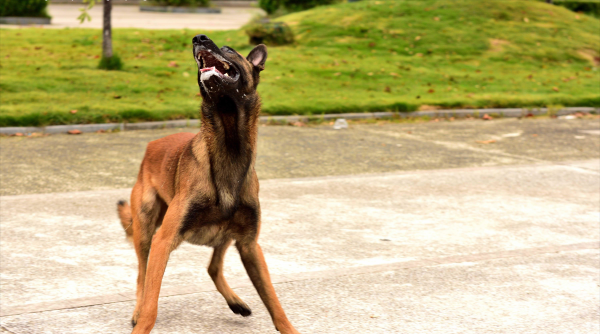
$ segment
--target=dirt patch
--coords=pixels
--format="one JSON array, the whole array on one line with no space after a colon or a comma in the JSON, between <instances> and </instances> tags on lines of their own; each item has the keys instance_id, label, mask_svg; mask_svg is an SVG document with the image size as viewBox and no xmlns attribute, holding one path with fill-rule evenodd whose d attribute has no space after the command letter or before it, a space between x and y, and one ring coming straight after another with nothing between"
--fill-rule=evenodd
<instances>
[{"instance_id":1,"label":"dirt patch","mask_svg":"<svg viewBox=\"0 0 600 334\"><path fill-rule=\"evenodd\" d=\"M600 66L600 56L598 52L594 50L590 49L582 49L578 51L578 54L583 58L589 61L595 66Z\"/></svg>"},{"instance_id":2,"label":"dirt patch","mask_svg":"<svg viewBox=\"0 0 600 334\"><path fill-rule=\"evenodd\" d=\"M438 110L442 109L442 108L438 106L428 105L421 105L418 110L421 111L427 111Z\"/></svg>"},{"instance_id":3,"label":"dirt patch","mask_svg":"<svg viewBox=\"0 0 600 334\"><path fill-rule=\"evenodd\" d=\"M505 49L502 47L511 43L507 41L500 39L491 39L489 40L490 44L490 50L488 51L495 52L501 52Z\"/></svg>"}]
</instances>

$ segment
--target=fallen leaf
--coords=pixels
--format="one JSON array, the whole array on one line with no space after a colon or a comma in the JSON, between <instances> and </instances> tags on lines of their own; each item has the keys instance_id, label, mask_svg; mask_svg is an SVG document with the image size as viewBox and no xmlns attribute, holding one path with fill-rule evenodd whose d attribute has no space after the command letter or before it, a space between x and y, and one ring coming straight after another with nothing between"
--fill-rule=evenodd
<instances>
[{"instance_id":1,"label":"fallen leaf","mask_svg":"<svg viewBox=\"0 0 600 334\"><path fill-rule=\"evenodd\" d=\"M430 89L429 88L428 93L430 93L430 94L435 92L435 90L434 89Z\"/></svg>"},{"instance_id":2,"label":"fallen leaf","mask_svg":"<svg viewBox=\"0 0 600 334\"><path fill-rule=\"evenodd\" d=\"M552 88L555 92L559 92L559 88L555 86Z\"/></svg>"},{"instance_id":3,"label":"fallen leaf","mask_svg":"<svg viewBox=\"0 0 600 334\"><path fill-rule=\"evenodd\" d=\"M494 118L488 115L489 114L484 114L482 118L484 120L491 120Z\"/></svg>"},{"instance_id":4,"label":"fallen leaf","mask_svg":"<svg viewBox=\"0 0 600 334\"><path fill-rule=\"evenodd\" d=\"M367 72L367 75L372 76L373 74L373 72L369 72L368 74Z\"/></svg>"},{"instance_id":5,"label":"fallen leaf","mask_svg":"<svg viewBox=\"0 0 600 334\"><path fill-rule=\"evenodd\" d=\"M185 77L189 77L189 73L187 72L183 72L183 76Z\"/></svg>"},{"instance_id":6,"label":"fallen leaf","mask_svg":"<svg viewBox=\"0 0 600 334\"><path fill-rule=\"evenodd\" d=\"M104 133L107 131L103 129L100 129L95 132L97 133Z\"/></svg>"},{"instance_id":7,"label":"fallen leaf","mask_svg":"<svg viewBox=\"0 0 600 334\"><path fill-rule=\"evenodd\" d=\"M440 21L440 19L441 18L437 17L432 18L436 21Z\"/></svg>"},{"instance_id":8,"label":"fallen leaf","mask_svg":"<svg viewBox=\"0 0 600 334\"><path fill-rule=\"evenodd\" d=\"M375 42L371 42L367 45L370 47L371 47L371 48L376 46L376 43Z\"/></svg>"},{"instance_id":9,"label":"fallen leaf","mask_svg":"<svg viewBox=\"0 0 600 334\"><path fill-rule=\"evenodd\" d=\"M298 127L302 127L306 126L306 124L300 121L299 121L292 123L292 125Z\"/></svg>"},{"instance_id":10,"label":"fallen leaf","mask_svg":"<svg viewBox=\"0 0 600 334\"><path fill-rule=\"evenodd\" d=\"M75 114L79 111L77 110L71 110L70 112L71 114Z\"/></svg>"},{"instance_id":11,"label":"fallen leaf","mask_svg":"<svg viewBox=\"0 0 600 334\"><path fill-rule=\"evenodd\" d=\"M82 133L81 131L77 129L75 129L67 131L67 133L73 135L77 135Z\"/></svg>"},{"instance_id":12,"label":"fallen leaf","mask_svg":"<svg viewBox=\"0 0 600 334\"><path fill-rule=\"evenodd\" d=\"M526 17L522 20L526 23L530 22L528 21L530 20Z\"/></svg>"},{"instance_id":13,"label":"fallen leaf","mask_svg":"<svg viewBox=\"0 0 600 334\"><path fill-rule=\"evenodd\" d=\"M332 75L336 76L340 76L341 74L341 72L337 72Z\"/></svg>"},{"instance_id":14,"label":"fallen leaf","mask_svg":"<svg viewBox=\"0 0 600 334\"><path fill-rule=\"evenodd\" d=\"M119 95L114 95L113 98L116 99L120 99L123 97Z\"/></svg>"},{"instance_id":15,"label":"fallen leaf","mask_svg":"<svg viewBox=\"0 0 600 334\"><path fill-rule=\"evenodd\" d=\"M201 96L201 93L199 92L195 94L197 95L195 96Z\"/></svg>"},{"instance_id":16,"label":"fallen leaf","mask_svg":"<svg viewBox=\"0 0 600 334\"><path fill-rule=\"evenodd\" d=\"M539 134L533 134L530 136L535 137L539 136L537 135Z\"/></svg>"},{"instance_id":17,"label":"fallen leaf","mask_svg":"<svg viewBox=\"0 0 600 334\"><path fill-rule=\"evenodd\" d=\"M415 39L415 41L419 41L421 38L421 36L416 36Z\"/></svg>"},{"instance_id":18,"label":"fallen leaf","mask_svg":"<svg viewBox=\"0 0 600 334\"><path fill-rule=\"evenodd\" d=\"M396 77L400 76L396 73L394 72L393 72L391 72L390 75Z\"/></svg>"},{"instance_id":19,"label":"fallen leaf","mask_svg":"<svg viewBox=\"0 0 600 334\"><path fill-rule=\"evenodd\" d=\"M391 88L388 86L386 86L384 90L385 92L390 93L391 93Z\"/></svg>"},{"instance_id":20,"label":"fallen leaf","mask_svg":"<svg viewBox=\"0 0 600 334\"><path fill-rule=\"evenodd\" d=\"M19 136L24 136L24 134L22 133L15 133L14 136L21 137Z\"/></svg>"},{"instance_id":21,"label":"fallen leaf","mask_svg":"<svg viewBox=\"0 0 600 334\"><path fill-rule=\"evenodd\" d=\"M493 140L477 141L476 141L477 143L482 144L489 144L494 143L497 141L495 140L491 139Z\"/></svg>"},{"instance_id":22,"label":"fallen leaf","mask_svg":"<svg viewBox=\"0 0 600 334\"><path fill-rule=\"evenodd\" d=\"M418 53L414 56L421 57L423 57L423 54L422 53Z\"/></svg>"},{"instance_id":23,"label":"fallen leaf","mask_svg":"<svg viewBox=\"0 0 600 334\"><path fill-rule=\"evenodd\" d=\"M94 59L99 59L100 57L101 56L98 55L94 56Z\"/></svg>"},{"instance_id":24,"label":"fallen leaf","mask_svg":"<svg viewBox=\"0 0 600 334\"><path fill-rule=\"evenodd\" d=\"M530 118L535 116L531 113L528 113L525 117Z\"/></svg>"},{"instance_id":25,"label":"fallen leaf","mask_svg":"<svg viewBox=\"0 0 600 334\"><path fill-rule=\"evenodd\" d=\"M179 66L176 61L170 61L168 65L168 67L179 67Z\"/></svg>"}]
</instances>

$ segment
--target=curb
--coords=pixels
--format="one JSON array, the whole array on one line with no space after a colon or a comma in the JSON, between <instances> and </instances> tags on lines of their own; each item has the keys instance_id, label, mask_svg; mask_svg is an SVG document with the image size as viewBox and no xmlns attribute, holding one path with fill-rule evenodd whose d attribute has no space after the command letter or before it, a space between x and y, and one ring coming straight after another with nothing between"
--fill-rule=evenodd
<instances>
[{"instance_id":1,"label":"curb","mask_svg":"<svg viewBox=\"0 0 600 334\"><path fill-rule=\"evenodd\" d=\"M166 6L146 6L140 5L139 10L142 12L157 12L180 13L192 13L215 14L219 14L222 12L220 8L202 7L188 7Z\"/></svg>"},{"instance_id":2,"label":"curb","mask_svg":"<svg viewBox=\"0 0 600 334\"><path fill-rule=\"evenodd\" d=\"M351 120L362 119L401 118L424 117L443 118L454 117L459 118L469 116L481 118L486 114L497 117L525 117L529 115L548 115L548 108L529 109L525 108L508 108L506 109L467 109L401 112L375 112L330 114L307 116L259 116L259 124L285 124L297 122L306 122L312 120L334 120L340 118ZM201 124L199 119L189 119L185 120L178 120L151 122L127 123L85 124L61 125L56 125L40 127L0 127L0 135L13 135L19 133L44 133L48 134L65 133L71 130L78 130L84 133L89 132L116 130L124 131L188 127L197 127ZM555 115L560 116L581 112L589 113L591 112L600 113L600 108L588 107L572 107L556 110Z\"/></svg>"},{"instance_id":3,"label":"curb","mask_svg":"<svg viewBox=\"0 0 600 334\"><path fill-rule=\"evenodd\" d=\"M51 18L37 17L0 17L0 24L19 25L47 25L51 24Z\"/></svg>"}]
</instances>

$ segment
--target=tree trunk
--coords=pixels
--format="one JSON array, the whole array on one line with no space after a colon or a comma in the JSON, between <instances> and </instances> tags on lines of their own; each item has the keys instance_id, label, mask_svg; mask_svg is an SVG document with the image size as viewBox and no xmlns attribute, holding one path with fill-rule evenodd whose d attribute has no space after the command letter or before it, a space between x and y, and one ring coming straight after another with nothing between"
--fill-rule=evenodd
<instances>
[{"instance_id":1,"label":"tree trunk","mask_svg":"<svg viewBox=\"0 0 600 334\"><path fill-rule=\"evenodd\" d=\"M111 20L112 2L109 0L103 0L103 58L110 58L113 56L112 43Z\"/></svg>"}]
</instances>

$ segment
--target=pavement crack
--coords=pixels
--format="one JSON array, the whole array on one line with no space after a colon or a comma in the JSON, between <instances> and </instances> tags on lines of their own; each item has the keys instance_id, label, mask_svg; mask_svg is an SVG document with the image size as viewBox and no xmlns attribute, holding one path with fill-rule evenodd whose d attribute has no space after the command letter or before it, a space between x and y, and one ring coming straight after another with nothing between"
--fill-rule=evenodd
<instances>
[{"instance_id":1,"label":"pavement crack","mask_svg":"<svg viewBox=\"0 0 600 334\"><path fill-rule=\"evenodd\" d=\"M389 137L415 140L421 142L435 144L453 150L467 150L488 155L496 155L539 163L549 163L550 161L519 155L507 153L503 151L492 149L485 149L474 147L466 143L460 142L451 142L427 139L414 134L408 134L386 131L365 129L362 131L378 135L384 135ZM495 138L499 140L500 136Z\"/></svg>"},{"instance_id":2,"label":"pavement crack","mask_svg":"<svg viewBox=\"0 0 600 334\"><path fill-rule=\"evenodd\" d=\"M529 257L552 253L583 250L600 248L600 241L594 241L572 244L509 250L484 253L458 255L382 264L347 268L341 268L310 272L297 273L271 276L273 284L278 284L317 279L323 279L405 269L471 262L478 262L515 257ZM5 307L0 308L0 317L12 316L16 315L77 308L131 301L136 300L133 292L58 301ZM217 290L211 282L200 286L184 286L161 290L160 298L166 297L192 294ZM232 289L253 286L248 280L229 280Z\"/></svg>"}]
</instances>

